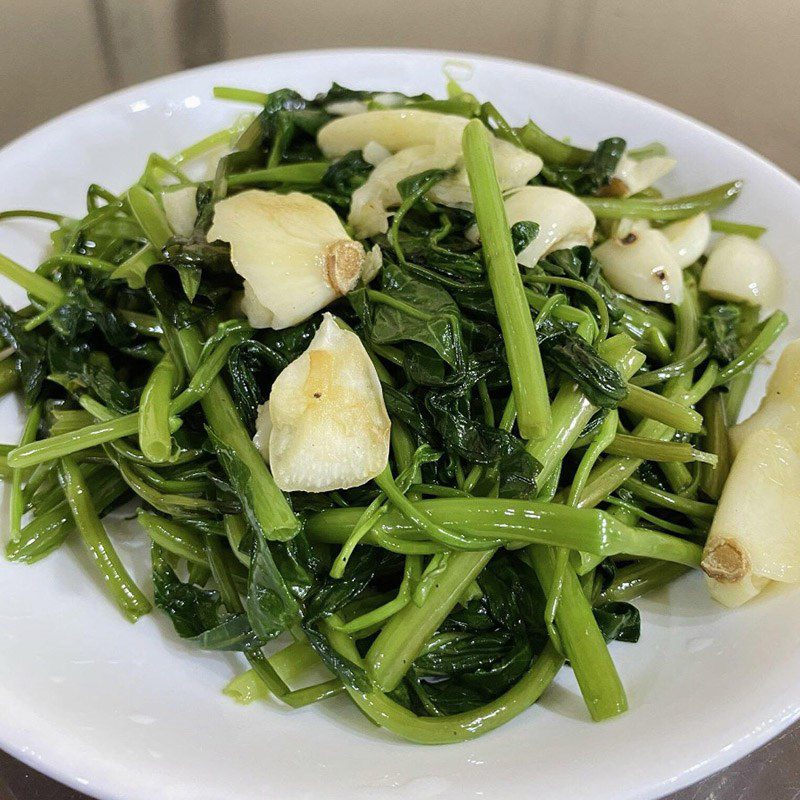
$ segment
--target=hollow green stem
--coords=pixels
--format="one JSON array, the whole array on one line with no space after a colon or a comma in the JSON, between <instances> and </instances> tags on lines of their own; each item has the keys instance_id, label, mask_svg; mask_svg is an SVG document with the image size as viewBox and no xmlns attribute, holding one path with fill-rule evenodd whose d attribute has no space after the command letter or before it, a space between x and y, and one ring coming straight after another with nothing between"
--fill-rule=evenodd
<instances>
[{"instance_id":1,"label":"hollow green stem","mask_svg":"<svg viewBox=\"0 0 800 800\"><path fill-rule=\"evenodd\" d=\"M44 277L27 269L19 264L0 254L0 274L23 288L28 294L49 306L57 306L63 304L65 297L64 291L56 284Z\"/></svg>"},{"instance_id":2,"label":"hollow green stem","mask_svg":"<svg viewBox=\"0 0 800 800\"><path fill-rule=\"evenodd\" d=\"M388 692L397 686L430 637L438 628L452 610L464 591L480 573L493 555L493 549L480 552L453 552L447 566L429 592L425 601L420 607L411 602L391 618L371 646L365 659L368 672L377 687Z\"/></svg>"},{"instance_id":3,"label":"hollow green stem","mask_svg":"<svg viewBox=\"0 0 800 800\"><path fill-rule=\"evenodd\" d=\"M654 420L673 428L691 433L699 433L702 428L702 416L696 411L663 395L642 388L633 384L628 384L628 395L619 402L620 407L638 416Z\"/></svg>"},{"instance_id":4,"label":"hollow green stem","mask_svg":"<svg viewBox=\"0 0 800 800\"><path fill-rule=\"evenodd\" d=\"M153 541L165 550L196 564L207 566L208 562L205 551L202 537L190 528L165 517L139 510L137 517L139 522Z\"/></svg>"},{"instance_id":5,"label":"hollow green stem","mask_svg":"<svg viewBox=\"0 0 800 800\"><path fill-rule=\"evenodd\" d=\"M24 499L22 486L25 475L23 469L17 468L12 470L12 476L9 500L9 537L11 542L15 542L19 539L21 532L21 523L24 510ZM37 434L42 412L42 403L38 402L32 407L25 422L20 440L20 445L25 445L34 440Z\"/></svg>"},{"instance_id":6,"label":"hollow green stem","mask_svg":"<svg viewBox=\"0 0 800 800\"><path fill-rule=\"evenodd\" d=\"M218 86L213 87L213 94L214 98L254 104L264 106L269 99L269 95L263 92L232 87Z\"/></svg>"},{"instance_id":7,"label":"hollow green stem","mask_svg":"<svg viewBox=\"0 0 800 800\"><path fill-rule=\"evenodd\" d=\"M119 558L100 520L78 464L71 456L62 457L59 467L59 477L72 515L79 532L102 576L108 590L126 617L133 622L151 610L151 604L135 584Z\"/></svg>"},{"instance_id":8,"label":"hollow green stem","mask_svg":"<svg viewBox=\"0 0 800 800\"><path fill-rule=\"evenodd\" d=\"M623 483L623 487L628 490L636 497L652 505L677 511L694 518L708 520L712 520L716 509L716 504L702 502L665 491L644 482L635 478L629 478Z\"/></svg>"},{"instance_id":9,"label":"hollow green stem","mask_svg":"<svg viewBox=\"0 0 800 800\"><path fill-rule=\"evenodd\" d=\"M618 569L610 586L599 595L599 602L625 601L629 602L669 583L687 571L687 567L677 564L652 560L642 560Z\"/></svg>"},{"instance_id":10,"label":"hollow green stem","mask_svg":"<svg viewBox=\"0 0 800 800\"><path fill-rule=\"evenodd\" d=\"M760 238L768 229L761 226L715 219L711 221L711 230L717 232L727 234L743 235L756 240Z\"/></svg>"},{"instance_id":11,"label":"hollow green stem","mask_svg":"<svg viewBox=\"0 0 800 800\"><path fill-rule=\"evenodd\" d=\"M315 185L319 184L330 166L330 162L303 162L296 164L286 164L229 175L227 179L229 187L247 185L267 183L282 183L300 185Z\"/></svg>"},{"instance_id":12,"label":"hollow green stem","mask_svg":"<svg viewBox=\"0 0 800 800\"><path fill-rule=\"evenodd\" d=\"M573 570L568 566L565 573L561 597L555 618L560 638L592 718L597 721L609 718L625 712L628 706L624 689L605 642L593 615L591 607ZM550 547L532 547L527 551L542 587L552 586L556 568L556 556Z\"/></svg>"},{"instance_id":13,"label":"hollow green stem","mask_svg":"<svg viewBox=\"0 0 800 800\"><path fill-rule=\"evenodd\" d=\"M127 191L127 199L133 214L148 239L156 250L160 250L172 236L172 231L166 219L164 212L155 196L141 185L137 183Z\"/></svg>"},{"instance_id":14,"label":"hollow green stem","mask_svg":"<svg viewBox=\"0 0 800 800\"><path fill-rule=\"evenodd\" d=\"M684 219L704 211L712 211L728 205L741 193L743 182L738 180L699 193L671 199L653 198L612 198L587 196L580 198L593 212L598 219L615 219L628 218L669 221Z\"/></svg>"},{"instance_id":15,"label":"hollow green stem","mask_svg":"<svg viewBox=\"0 0 800 800\"><path fill-rule=\"evenodd\" d=\"M700 562L700 548L656 531L630 527L605 512L539 501L473 497L469 498L437 498L413 502L418 514L424 514L441 527L467 530L477 546L494 548L498 539L505 543L555 545L605 556L624 554L643 557L655 557L695 566ZM348 507L322 510L308 518L306 530L312 540L334 544L346 541L364 508ZM426 533L395 510L391 510L378 520L362 541L367 544L380 546L380 535L386 535L410 542L426 541ZM709 504L686 501L702 516L708 512Z\"/></svg>"},{"instance_id":16,"label":"hollow green stem","mask_svg":"<svg viewBox=\"0 0 800 800\"><path fill-rule=\"evenodd\" d=\"M733 457L728 434L727 410L724 395L720 392L713 392L705 397L702 404L702 408L705 424L705 433L703 441L704 448L715 455L717 459L714 464L704 464L701 468L701 473L700 485L704 493L714 500L718 500L721 494L732 464Z\"/></svg>"},{"instance_id":17,"label":"hollow green stem","mask_svg":"<svg viewBox=\"0 0 800 800\"><path fill-rule=\"evenodd\" d=\"M347 688L350 697L367 717L376 724L407 740L423 744L445 744L470 740L496 729L531 706L551 683L565 660L549 644L536 659L530 669L506 692L490 703L475 710L440 718L418 716L389 698L386 694L375 689L368 692ZM361 664L361 658L352 640L347 635L329 628L329 637L335 649L342 655L357 664Z\"/></svg>"},{"instance_id":18,"label":"hollow green stem","mask_svg":"<svg viewBox=\"0 0 800 800\"><path fill-rule=\"evenodd\" d=\"M783 311L777 310L759 326L756 334L749 343L735 359L719 371L714 386L720 386L726 384L734 378L754 366L762 357L786 327L788 323L788 317Z\"/></svg>"},{"instance_id":19,"label":"hollow green stem","mask_svg":"<svg viewBox=\"0 0 800 800\"><path fill-rule=\"evenodd\" d=\"M710 352L710 347L707 341L703 340L689 355L682 359L677 360L655 370L638 374L631 379L630 383L644 388L661 383L673 378L691 374L695 368L705 361Z\"/></svg>"},{"instance_id":20,"label":"hollow green stem","mask_svg":"<svg viewBox=\"0 0 800 800\"><path fill-rule=\"evenodd\" d=\"M171 356L166 353L161 361L154 367L143 389L140 402L138 426L140 447L144 455L150 460L157 463L168 461L172 451L171 437L169 420L171 395L177 378L177 371Z\"/></svg>"},{"instance_id":21,"label":"hollow green stem","mask_svg":"<svg viewBox=\"0 0 800 800\"><path fill-rule=\"evenodd\" d=\"M490 285L505 344L517 412L519 430L522 437L531 440L542 439L550 426L551 418L547 386L531 313L526 300L523 284L514 253L510 230L496 173L488 135L482 122L473 119L464 129L463 140L464 156Z\"/></svg>"},{"instance_id":22,"label":"hollow green stem","mask_svg":"<svg viewBox=\"0 0 800 800\"><path fill-rule=\"evenodd\" d=\"M682 442L665 441L658 439L650 439L627 434L617 433L606 449L609 454L628 457L657 462L678 463L700 462L711 465L716 464L716 454L698 450L688 443Z\"/></svg>"}]
</instances>

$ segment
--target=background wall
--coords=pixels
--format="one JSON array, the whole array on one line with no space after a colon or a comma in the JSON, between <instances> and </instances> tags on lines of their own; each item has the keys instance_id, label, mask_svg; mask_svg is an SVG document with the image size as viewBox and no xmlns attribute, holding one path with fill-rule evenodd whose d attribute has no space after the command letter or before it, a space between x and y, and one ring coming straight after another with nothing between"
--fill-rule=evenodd
<instances>
[{"instance_id":1,"label":"background wall","mask_svg":"<svg viewBox=\"0 0 800 800\"><path fill-rule=\"evenodd\" d=\"M800 94L797 77L800 60L800 1L794 0L447 0L0 0L0 103L0 143L61 112L113 89L176 70L226 58L287 50L346 45L388 45L457 49L507 56L586 74L647 95L699 118L748 143L796 175L800 175Z\"/></svg>"}]
</instances>

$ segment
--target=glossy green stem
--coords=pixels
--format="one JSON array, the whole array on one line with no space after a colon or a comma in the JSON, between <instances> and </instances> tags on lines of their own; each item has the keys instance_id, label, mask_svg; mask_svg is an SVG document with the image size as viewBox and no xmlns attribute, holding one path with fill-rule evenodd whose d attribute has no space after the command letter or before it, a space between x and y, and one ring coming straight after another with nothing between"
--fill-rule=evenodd
<instances>
[{"instance_id":1,"label":"glossy green stem","mask_svg":"<svg viewBox=\"0 0 800 800\"><path fill-rule=\"evenodd\" d=\"M700 193L671 199L653 198L627 198L595 197L589 196L580 198L593 212L598 219L615 219L628 218L669 221L684 219L704 211L712 211L728 205L741 193L744 181L736 180Z\"/></svg>"},{"instance_id":2,"label":"glossy green stem","mask_svg":"<svg viewBox=\"0 0 800 800\"><path fill-rule=\"evenodd\" d=\"M597 721L609 718L625 712L628 707L625 691L593 614L592 609L572 568L568 566L565 571L560 601L556 611L555 620L566 655L569 660L592 718ZM530 547L527 552L542 587L548 587L553 584L556 568L556 555L550 547Z\"/></svg>"},{"instance_id":3,"label":"glossy green stem","mask_svg":"<svg viewBox=\"0 0 800 800\"><path fill-rule=\"evenodd\" d=\"M168 461L172 451L170 427L170 405L172 392L177 378L177 370L171 356L166 353L161 361L154 367L143 389L140 401L138 426L140 448L144 455L151 461L159 463Z\"/></svg>"},{"instance_id":4,"label":"glossy green stem","mask_svg":"<svg viewBox=\"0 0 800 800\"><path fill-rule=\"evenodd\" d=\"M84 542L101 574L109 592L126 617L133 622L151 610L151 604L136 585L120 560L100 520L80 468L74 458L67 456L62 458L59 467L59 478L67 500L72 516Z\"/></svg>"},{"instance_id":5,"label":"glossy green stem","mask_svg":"<svg viewBox=\"0 0 800 800\"><path fill-rule=\"evenodd\" d=\"M525 295L523 283L513 250L510 230L498 181L488 135L482 122L474 119L464 128L463 139L464 160L469 179L488 277L504 341L515 400L520 434L525 440L541 440L551 425L551 417L547 386L532 317Z\"/></svg>"},{"instance_id":6,"label":"glossy green stem","mask_svg":"<svg viewBox=\"0 0 800 800\"><path fill-rule=\"evenodd\" d=\"M673 428L691 433L699 433L702 429L702 416L696 411L663 395L642 388L632 384L628 384L628 394L619 403L620 407L640 417L651 419Z\"/></svg>"}]
</instances>

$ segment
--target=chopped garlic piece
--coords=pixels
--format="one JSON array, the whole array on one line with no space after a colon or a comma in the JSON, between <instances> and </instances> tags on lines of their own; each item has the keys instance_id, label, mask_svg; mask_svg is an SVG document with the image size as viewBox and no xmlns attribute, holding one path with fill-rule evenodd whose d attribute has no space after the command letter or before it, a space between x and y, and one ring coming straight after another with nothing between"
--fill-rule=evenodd
<instances>
[{"instance_id":1,"label":"chopped garlic piece","mask_svg":"<svg viewBox=\"0 0 800 800\"><path fill-rule=\"evenodd\" d=\"M377 166L392 155L390 151L382 145L377 142L371 141L366 144L362 151L362 156L365 161L373 166Z\"/></svg>"},{"instance_id":2,"label":"chopped garlic piece","mask_svg":"<svg viewBox=\"0 0 800 800\"><path fill-rule=\"evenodd\" d=\"M610 239L595 248L594 253L599 262L604 276L613 287L640 300L676 304L682 301L684 292L683 275L671 243L662 232L636 222L625 237Z\"/></svg>"},{"instance_id":3,"label":"chopped garlic piece","mask_svg":"<svg viewBox=\"0 0 800 800\"><path fill-rule=\"evenodd\" d=\"M800 537L797 532L800 525L800 454L779 434L772 430L764 429L755 432L745 440L734 462L721 496L704 551L703 566L711 595L720 602L731 607L740 605L760 591L768 580L791 582L800 582Z\"/></svg>"},{"instance_id":4,"label":"chopped garlic piece","mask_svg":"<svg viewBox=\"0 0 800 800\"><path fill-rule=\"evenodd\" d=\"M711 223L709 215L704 212L686 219L674 222L663 227L661 231L669 240L675 252L678 264L681 268L685 268L696 262L705 251L708 246L711 233Z\"/></svg>"},{"instance_id":5,"label":"chopped garlic piece","mask_svg":"<svg viewBox=\"0 0 800 800\"><path fill-rule=\"evenodd\" d=\"M729 235L719 239L712 248L700 278L700 289L715 298L747 303L756 306L774 306L777 302L781 289L780 268L771 254L761 245L749 238L741 235Z\"/></svg>"},{"instance_id":6,"label":"chopped garlic piece","mask_svg":"<svg viewBox=\"0 0 800 800\"><path fill-rule=\"evenodd\" d=\"M364 270L366 259L363 246L349 237L337 215L328 205L308 195L296 192L284 194L259 190L249 190L219 201L214 208L214 221L207 235L208 241L222 240L230 243L232 265L245 280L242 307L254 327L284 328L299 323L354 288Z\"/></svg>"},{"instance_id":7,"label":"chopped garlic piece","mask_svg":"<svg viewBox=\"0 0 800 800\"><path fill-rule=\"evenodd\" d=\"M738 452L748 438L758 431L768 429L780 433L800 454L800 340L795 340L787 345L783 351L768 382L766 393L755 413L746 420L730 429L729 434L734 452Z\"/></svg>"},{"instance_id":8,"label":"chopped garlic piece","mask_svg":"<svg viewBox=\"0 0 800 800\"><path fill-rule=\"evenodd\" d=\"M574 195L559 189L541 186L524 186L507 197L504 202L509 225L522 221L536 222L539 226L537 236L517 257L518 263L533 268L541 258L553 251L583 245L590 246L593 242L595 218L591 210Z\"/></svg>"},{"instance_id":9,"label":"chopped garlic piece","mask_svg":"<svg viewBox=\"0 0 800 800\"><path fill-rule=\"evenodd\" d=\"M360 339L355 333L341 329L332 315L327 313L305 353L286 367L273 383L268 405L269 425L265 424L260 413L257 437L270 439L268 449L270 468L277 484L283 491L323 492L359 486L378 475L387 466L390 440L390 423L377 373ZM257 439L256 443L263 452L263 447Z\"/></svg>"},{"instance_id":10,"label":"chopped garlic piece","mask_svg":"<svg viewBox=\"0 0 800 800\"><path fill-rule=\"evenodd\" d=\"M198 214L196 203L197 186L192 185L166 189L161 194L161 199L167 221L175 235L187 237L192 234Z\"/></svg>"},{"instance_id":11,"label":"chopped garlic piece","mask_svg":"<svg viewBox=\"0 0 800 800\"><path fill-rule=\"evenodd\" d=\"M639 160L634 159L624 153L619 161L611 179L610 189L612 194L619 196L629 196L640 192L649 187L673 169L677 163L675 159L664 156L655 156Z\"/></svg>"},{"instance_id":12,"label":"chopped garlic piece","mask_svg":"<svg viewBox=\"0 0 800 800\"><path fill-rule=\"evenodd\" d=\"M367 103L357 100L346 100L342 101L329 103L324 110L329 114L337 116L349 116L363 113L367 111Z\"/></svg>"}]
</instances>

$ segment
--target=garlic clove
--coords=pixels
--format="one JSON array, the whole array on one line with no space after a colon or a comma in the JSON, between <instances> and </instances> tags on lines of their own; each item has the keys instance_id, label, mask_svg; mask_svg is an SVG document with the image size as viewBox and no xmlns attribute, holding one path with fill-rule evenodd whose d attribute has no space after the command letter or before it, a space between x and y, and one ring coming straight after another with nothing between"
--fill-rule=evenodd
<instances>
[{"instance_id":1,"label":"garlic clove","mask_svg":"<svg viewBox=\"0 0 800 800\"><path fill-rule=\"evenodd\" d=\"M678 304L682 301L684 293L683 274L670 242L664 234L658 230L636 224L623 239L609 239L594 249L594 254L600 264L603 275L613 288L644 301Z\"/></svg>"},{"instance_id":2,"label":"garlic clove","mask_svg":"<svg viewBox=\"0 0 800 800\"><path fill-rule=\"evenodd\" d=\"M610 194L624 197L639 193L650 186L673 169L677 163L675 159L664 156L655 156L639 160L634 159L623 153L611 178L610 188Z\"/></svg>"},{"instance_id":3,"label":"garlic clove","mask_svg":"<svg viewBox=\"0 0 800 800\"><path fill-rule=\"evenodd\" d=\"M669 240L675 252L678 264L682 269L694 264L707 249L711 233L711 221L709 215L705 213L701 213L692 217L669 224L663 227L661 231Z\"/></svg>"},{"instance_id":4,"label":"garlic clove","mask_svg":"<svg viewBox=\"0 0 800 800\"><path fill-rule=\"evenodd\" d=\"M700 278L700 289L715 298L747 303L756 306L774 306L779 298L781 286L780 269L776 261L766 248L749 238L741 235L729 235L719 239L712 248Z\"/></svg>"},{"instance_id":5,"label":"garlic clove","mask_svg":"<svg viewBox=\"0 0 800 800\"><path fill-rule=\"evenodd\" d=\"M463 165L461 137L468 120L462 117L415 109L404 108L374 111L337 119L324 126L317 134L317 144L327 157L338 158L353 150L361 150L365 160L377 165L366 182L353 193L349 221L359 239L388 231L389 209L401 203L397 183L403 179L430 169L455 169L455 173L443 179L430 190L429 197L435 202L452 207L471 208L472 203L467 173ZM542 169L542 160L534 154L492 135L493 156L501 189L505 191L524 185Z\"/></svg>"},{"instance_id":6,"label":"garlic clove","mask_svg":"<svg viewBox=\"0 0 800 800\"><path fill-rule=\"evenodd\" d=\"M162 203L167 221L174 234L187 237L192 234L198 214L196 203L197 186L191 185L165 189L161 194Z\"/></svg>"},{"instance_id":7,"label":"garlic clove","mask_svg":"<svg viewBox=\"0 0 800 800\"><path fill-rule=\"evenodd\" d=\"M448 169L454 166L458 154L452 151L439 151L431 145L421 145L402 150L382 161L370 174L366 182L353 192L348 220L357 238L366 238L381 233L386 233L388 229L389 209L400 204L401 197L396 185L407 177L432 169Z\"/></svg>"},{"instance_id":8,"label":"garlic clove","mask_svg":"<svg viewBox=\"0 0 800 800\"><path fill-rule=\"evenodd\" d=\"M740 605L763 588L767 580L800 582L800 537L796 534L800 523L800 454L777 432L765 429L756 432L745 440L734 462L721 496L704 551L702 567L707 576L710 595L729 606Z\"/></svg>"},{"instance_id":9,"label":"garlic clove","mask_svg":"<svg viewBox=\"0 0 800 800\"><path fill-rule=\"evenodd\" d=\"M284 491L323 492L359 486L378 475L387 466L390 440L390 423L377 373L359 337L352 332L340 329L332 315L326 313L318 330L305 353L286 367L274 381L269 400L269 464L277 485ZM260 428L261 437L266 436L266 428Z\"/></svg>"},{"instance_id":10,"label":"garlic clove","mask_svg":"<svg viewBox=\"0 0 800 800\"><path fill-rule=\"evenodd\" d=\"M253 326L280 329L299 323L353 288L362 274L366 259L363 246L349 237L337 215L328 205L308 195L296 192L281 194L259 190L249 190L224 199L215 205L213 223L207 234L208 241L222 240L230 243L232 265L245 280L242 307Z\"/></svg>"},{"instance_id":11,"label":"garlic clove","mask_svg":"<svg viewBox=\"0 0 800 800\"><path fill-rule=\"evenodd\" d=\"M525 185L542 170L542 162L539 157L506 141L492 137L492 147L496 174L502 193ZM444 179L433 187L428 195L433 201L451 207L472 209L472 200L467 171L462 165L455 174ZM459 158L462 153L459 147Z\"/></svg>"},{"instance_id":12,"label":"garlic clove","mask_svg":"<svg viewBox=\"0 0 800 800\"><path fill-rule=\"evenodd\" d=\"M590 246L593 242L595 218L591 210L573 194L556 188L540 186L524 186L509 195L504 202L509 225L522 221L536 222L539 226L537 236L517 257L518 263L531 268L543 257L552 251L583 245Z\"/></svg>"},{"instance_id":13,"label":"garlic clove","mask_svg":"<svg viewBox=\"0 0 800 800\"><path fill-rule=\"evenodd\" d=\"M362 150L369 143L374 141L393 153L409 148L424 145L460 145L461 134L468 121L463 117L418 109L403 108L371 111L338 118L328 123L320 129L317 135L317 144L327 158L339 158L354 150Z\"/></svg>"},{"instance_id":14,"label":"garlic clove","mask_svg":"<svg viewBox=\"0 0 800 800\"><path fill-rule=\"evenodd\" d=\"M780 434L800 453L800 340L795 340L787 345L783 351L768 382L766 393L755 413L746 420L730 429L729 436L734 453L738 453L747 439L758 431L769 429Z\"/></svg>"}]
</instances>

